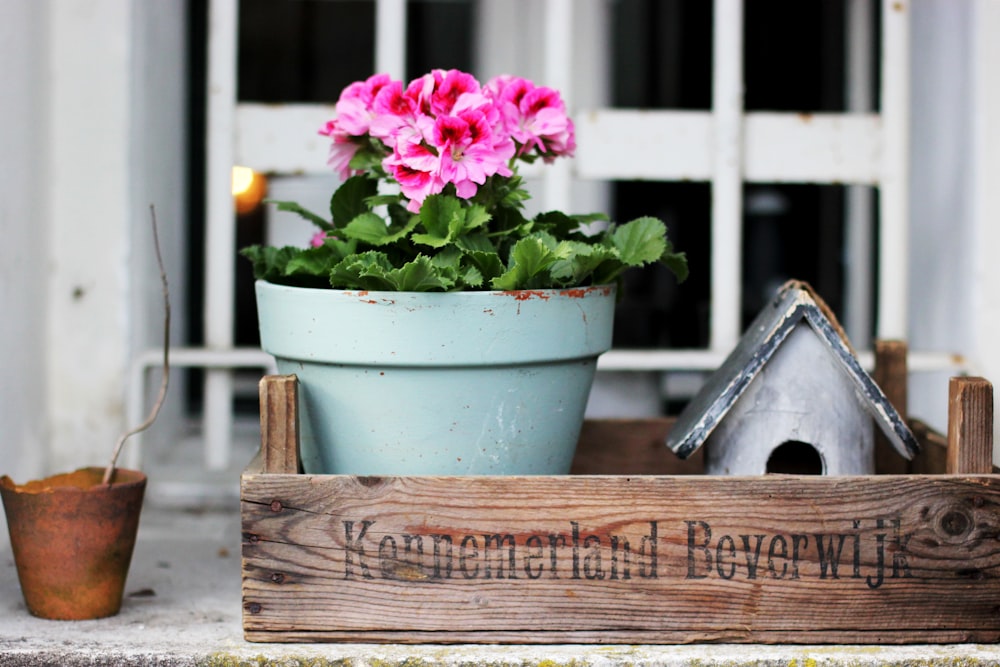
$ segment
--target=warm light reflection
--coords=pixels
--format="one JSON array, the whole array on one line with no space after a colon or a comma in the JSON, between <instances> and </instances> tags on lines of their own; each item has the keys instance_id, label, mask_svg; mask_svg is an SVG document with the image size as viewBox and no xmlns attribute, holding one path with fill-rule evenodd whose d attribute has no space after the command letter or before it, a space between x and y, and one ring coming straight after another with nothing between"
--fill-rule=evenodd
<instances>
[{"instance_id":1,"label":"warm light reflection","mask_svg":"<svg viewBox=\"0 0 1000 667\"><path fill-rule=\"evenodd\" d=\"M267 180L265 176L254 171L250 168L242 166L234 166L232 170L232 193L237 214L242 215L249 213L257 208L266 195L267 185Z\"/></svg>"}]
</instances>

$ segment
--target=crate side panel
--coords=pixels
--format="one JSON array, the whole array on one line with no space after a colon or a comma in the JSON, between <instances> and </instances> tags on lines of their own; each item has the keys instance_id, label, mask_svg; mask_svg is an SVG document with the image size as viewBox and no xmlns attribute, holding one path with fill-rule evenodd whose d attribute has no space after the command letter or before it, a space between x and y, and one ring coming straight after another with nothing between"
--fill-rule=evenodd
<instances>
[{"instance_id":1,"label":"crate side panel","mask_svg":"<svg viewBox=\"0 0 1000 667\"><path fill-rule=\"evenodd\" d=\"M346 638L411 633L448 637L547 636L632 637L645 640L659 632L666 637L781 637L828 632L829 637L911 633L915 641L927 641L929 632L954 640L971 632L986 636L1000 628L996 603L1000 590L1000 487L995 477L909 476L830 478L592 477L388 478L288 475L244 475L243 496L244 564L244 627L248 634L298 632Z\"/></svg>"}]
</instances>

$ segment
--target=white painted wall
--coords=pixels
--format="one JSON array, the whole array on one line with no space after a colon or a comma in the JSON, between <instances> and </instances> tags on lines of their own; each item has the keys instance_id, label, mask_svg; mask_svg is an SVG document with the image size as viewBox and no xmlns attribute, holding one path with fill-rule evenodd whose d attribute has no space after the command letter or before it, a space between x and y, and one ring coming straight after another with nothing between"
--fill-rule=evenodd
<instances>
[{"instance_id":1,"label":"white painted wall","mask_svg":"<svg viewBox=\"0 0 1000 667\"><path fill-rule=\"evenodd\" d=\"M918 0L912 3L911 192L909 341L912 350L949 350L966 357L971 371L1000 384L1000 262L996 261L1000 240L1000 133L995 124L1000 115L1000 49L995 36L1000 33L1000 4L994 0L964 0L949 3ZM919 373L911 378L910 411L943 431L947 425L948 373ZM1000 461L1000 446L993 457Z\"/></svg>"},{"instance_id":2,"label":"white painted wall","mask_svg":"<svg viewBox=\"0 0 1000 667\"><path fill-rule=\"evenodd\" d=\"M188 136L186 109L187 69L185 53L186 25L181 2L138 0L132 3L132 31L129 64L130 114L128 138L130 168L128 198L128 279L129 361L141 350L161 348L163 336L163 303L161 283L156 265L150 222L150 205L155 207L160 241L168 276L171 304L171 345L183 346L186 321L184 305L187 288L187 249L185 146ZM143 437L143 449L164 451L174 443L183 427L184 374L175 368L171 373L168 398L155 424ZM159 368L148 376L146 402L140 411L144 420L159 388ZM128 450L119 463L127 466L132 448Z\"/></svg>"},{"instance_id":3,"label":"white painted wall","mask_svg":"<svg viewBox=\"0 0 1000 667\"><path fill-rule=\"evenodd\" d=\"M128 268L130 164L129 158L131 6L119 1L52 3L49 30L50 140L45 195L50 204L51 242L49 246L50 281L48 295L48 393L52 464L72 466L104 460L120 429L123 407L121 387L129 357L127 300L128 294Z\"/></svg>"},{"instance_id":4,"label":"white painted wall","mask_svg":"<svg viewBox=\"0 0 1000 667\"><path fill-rule=\"evenodd\" d=\"M4 233L0 251L0 306L5 314L0 336L6 351L0 364L0 419L6 436L0 441L2 469L19 479L90 464L103 465L124 425L123 407L126 373L133 351L160 341L161 302L145 303L151 286L158 291L154 257L148 235L148 202L156 200L176 275L183 207L184 16L182 3L133 0L6 0L0 4L0 53L4 67L4 103L0 105L0 220Z\"/></svg>"},{"instance_id":5,"label":"white painted wall","mask_svg":"<svg viewBox=\"0 0 1000 667\"><path fill-rule=\"evenodd\" d=\"M1000 3L993 0L975 0L972 12L972 29L968 60L973 90L969 100L971 108L970 131L974 139L970 148L970 215L973 237L971 271L974 290L970 305L972 309L969 326L974 332L971 346L976 356L976 370L995 384L995 407L998 402L996 392L1000 382L1000 251L1000 130L1000 77L997 73L1000 66ZM994 420L994 462L1000 461L1000 421Z\"/></svg>"},{"instance_id":6,"label":"white painted wall","mask_svg":"<svg viewBox=\"0 0 1000 667\"><path fill-rule=\"evenodd\" d=\"M0 328L0 420L4 432L0 442L0 474L8 474L17 479L37 474L46 464L47 423L45 407L46 384L45 343L46 319L45 297L49 269L46 250L51 238L47 227L48 211L45 184L48 146L47 127L48 104L46 88L38 83L45 80L47 67L44 49L39 47L47 42L47 4L25 0L0 4L0 61L3 65L3 101L0 105L0 239L0 312L4 320Z\"/></svg>"}]
</instances>

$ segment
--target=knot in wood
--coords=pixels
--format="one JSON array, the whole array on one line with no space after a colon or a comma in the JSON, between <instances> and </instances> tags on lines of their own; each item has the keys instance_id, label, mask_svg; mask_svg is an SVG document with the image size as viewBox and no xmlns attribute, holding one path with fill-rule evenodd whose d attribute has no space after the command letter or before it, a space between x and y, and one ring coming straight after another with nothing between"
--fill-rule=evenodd
<instances>
[{"instance_id":1,"label":"knot in wood","mask_svg":"<svg viewBox=\"0 0 1000 667\"><path fill-rule=\"evenodd\" d=\"M972 517L966 512L960 509L953 508L941 515L938 522L938 526L943 533L951 537L960 537L969 533L973 523Z\"/></svg>"},{"instance_id":2,"label":"knot in wood","mask_svg":"<svg viewBox=\"0 0 1000 667\"><path fill-rule=\"evenodd\" d=\"M364 487L369 488L377 487L383 483L383 479L378 476L357 476L357 483Z\"/></svg>"},{"instance_id":3,"label":"knot in wood","mask_svg":"<svg viewBox=\"0 0 1000 667\"><path fill-rule=\"evenodd\" d=\"M270 510L276 513L281 512L283 508L282 503L278 500L273 500L270 504Z\"/></svg>"}]
</instances>

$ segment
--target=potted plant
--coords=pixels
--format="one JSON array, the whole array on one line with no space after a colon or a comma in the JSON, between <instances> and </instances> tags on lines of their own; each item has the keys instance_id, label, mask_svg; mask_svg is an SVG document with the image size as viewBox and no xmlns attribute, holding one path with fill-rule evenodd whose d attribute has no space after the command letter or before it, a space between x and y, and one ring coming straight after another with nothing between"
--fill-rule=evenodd
<instances>
[{"instance_id":1,"label":"potted plant","mask_svg":"<svg viewBox=\"0 0 1000 667\"><path fill-rule=\"evenodd\" d=\"M275 356L280 372L297 375L300 383L301 459L306 472L365 474L556 474L568 472L599 354L610 348L617 281L627 268L662 262L682 281L687 275L686 256L673 250L663 221L646 216L619 226L600 214L572 215L554 210L526 218L523 207L528 196L517 165L571 156L575 148L573 124L557 91L506 75L481 85L470 73L435 70L407 84L381 73L347 87L336 104L336 116L319 131L331 140L329 163L344 180L332 195L329 215L318 215L293 202L276 202L277 208L303 216L318 228L309 247L249 246L242 253L253 262L262 347Z\"/></svg>"},{"instance_id":2,"label":"potted plant","mask_svg":"<svg viewBox=\"0 0 1000 667\"><path fill-rule=\"evenodd\" d=\"M20 586L29 612L38 617L55 620L84 620L113 616L119 612L137 533L147 478L142 471L117 468L117 461L124 444L131 436L148 428L153 424L165 399L169 383L169 351L170 305L168 285L158 240L155 213L151 208L152 228L164 302L163 371L158 396L146 420L119 436L106 467L92 466L19 484L6 475L0 477L0 490Z\"/></svg>"}]
</instances>

